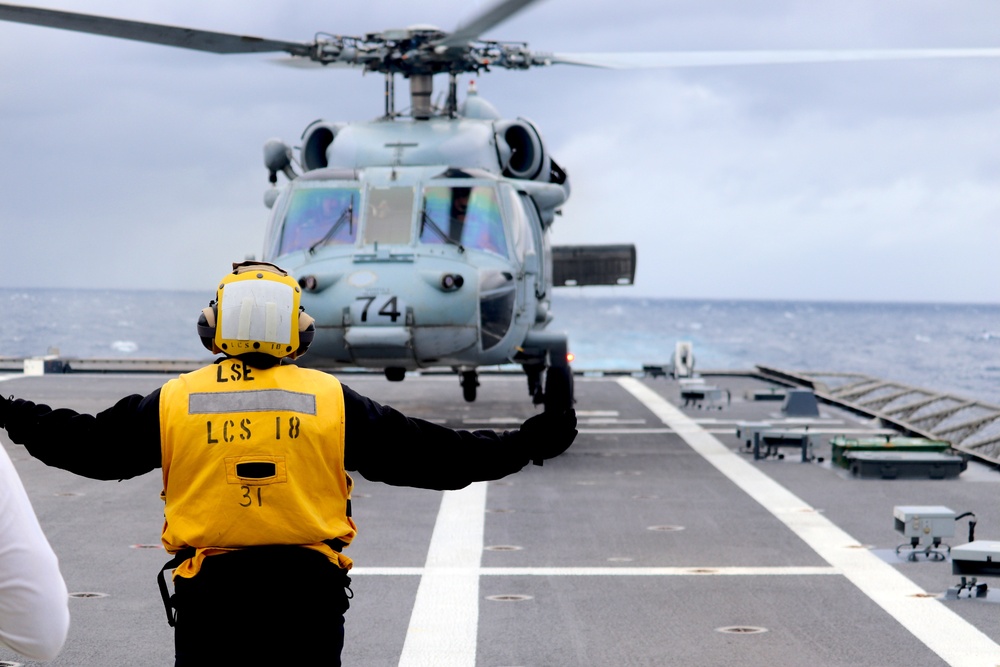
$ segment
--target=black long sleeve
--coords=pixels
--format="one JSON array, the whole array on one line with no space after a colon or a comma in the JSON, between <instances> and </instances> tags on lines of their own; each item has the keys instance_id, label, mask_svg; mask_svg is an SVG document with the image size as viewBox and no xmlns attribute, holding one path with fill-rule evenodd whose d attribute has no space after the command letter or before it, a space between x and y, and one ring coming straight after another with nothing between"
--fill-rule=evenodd
<instances>
[{"instance_id":1,"label":"black long sleeve","mask_svg":"<svg viewBox=\"0 0 1000 667\"><path fill-rule=\"evenodd\" d=\"M357 471L366 479L395 485L434 489L458 489L476 481L498 479L523 468L529 461L528 449L518 431L496 433L490 430L469 431L452 429L420 419L408 417L393 408L381 405L353 391L345 385L345 426L346 432L345 467L350 471Z\"/></svg>"},{"instance_id":2,"label":"black long sleeve","mask_svg":"<svg viewBox=\"0 0 1000 667\"><path fill-rule=\"evenodd\" d=\"M458 489L476 481L496 479L519 470L529 462L528 448L519 432L467 431L455 430L423 420L408 417L394 409L362 396L344 385L345 411L345 467L372 481L379 481L394 485L434 489ZM18 400L8 406L5 417L7 433L13 441L24 445L33 456L49 465L91 478L105 480L133 478L161 466L159 415L159 389L146 396L129 395L111 407L93 416Z\"/></svg>"},{"instance_id":3,"label":"black long sleeve","mask_svg":"<svg viewBox=\"0 0 1000 667\"><path fill-rule=\"evenodd\" d=\"M95 415L81 414L69 409L52 409L48 406L17 399L8 407L5 419L7 432L12 441L25 445L29 453L45 463L89 478L107 480L132 478L161 466L161 455L159 441L159 389L147 396L129 395L110 408Z\"/></svg>"}]
</instances>

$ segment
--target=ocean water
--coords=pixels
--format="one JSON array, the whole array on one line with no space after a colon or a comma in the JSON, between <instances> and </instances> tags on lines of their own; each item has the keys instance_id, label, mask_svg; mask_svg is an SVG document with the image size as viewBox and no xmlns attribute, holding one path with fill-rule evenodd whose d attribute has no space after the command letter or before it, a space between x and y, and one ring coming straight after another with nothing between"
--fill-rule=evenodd
<instances>
[{"instance_id":1,"label":"ocean water","mask_svg":"<svg viewBox=\"0 0 1000 667\"><path fill-rule=\"evenodd\" d=\"M639 370L643 364L666 364L677 341L690 341L694 346L696 369L740 370L763 364L790 370L856 372L1000 405L1000 304L939 304L688 300L636 298L627 296L590 296L585 290L557 291L550 329L568 332L577 370ZM208 359L194 329L197 315L212 296L209 292L163 291L10 289L0 289L0 356L38 356L56 350L65 358L112 358Z\"/></svg>"}]
</instances>

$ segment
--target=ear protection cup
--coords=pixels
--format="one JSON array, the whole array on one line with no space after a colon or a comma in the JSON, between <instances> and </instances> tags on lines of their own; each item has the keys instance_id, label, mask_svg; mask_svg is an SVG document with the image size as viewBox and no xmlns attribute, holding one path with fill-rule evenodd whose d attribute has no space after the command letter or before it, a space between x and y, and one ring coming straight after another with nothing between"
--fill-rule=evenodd
<instances>
[{"instance_id":1,"label":"ear protection cup","mask_svg":"<svg viewBox=\"0 0 1000 667\"><path fill-rule=\"evenodd\" d=\"M305 313L304 309L300 307L299 318L299 348L289 357L293 359L297 358L306 352L314 339L315 331L314 318Z\"/></svg>"},{"instance_id":2,"label":"ear protection cup","mask_svg":"<svg viewBox=\"0 0 1000 667\"><path fill-rule=\"evenodd\" d=\"M215 344L215 338L217 318L217 301L212 300L209 306L203 309L199 315L196 325L199 337L204 347L214 354L218 354L222 352ZM305 354L314 339L315 333L315 320L300 307L298 316L299 326L299 347L293 352L287 356L291 359L295 359Z\"/></svg>"},{"instance_id":3,"label":"ear protection cup","mask_svg":"<svg viewBox=\"0 0 1000 667\"><path fill-rule=\"evenodd\" d=\"M217 318L216 302L212 300L209 307L202 310L197 321L197 328L198 334L204 347L214 354L217 354L221 352L214 343Z\"/></svg>"}]
</instances>

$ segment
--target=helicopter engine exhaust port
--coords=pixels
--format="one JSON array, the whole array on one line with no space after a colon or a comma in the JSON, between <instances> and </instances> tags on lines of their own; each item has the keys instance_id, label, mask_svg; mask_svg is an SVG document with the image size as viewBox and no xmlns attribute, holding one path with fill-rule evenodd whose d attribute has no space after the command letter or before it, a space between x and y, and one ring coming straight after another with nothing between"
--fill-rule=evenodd
<instances>
[{"instance_id":1,"label":"helicopter engine exhaust port","mask_svg":"<svg viewBox=\"0 0 1000 667\"><path fill-rule=\"evenodd\" d=\"M548 181L551 170L551 161L545 149L540 135L532 123L524 119L496 123L496 143L498 155L505 176L519 179Z\"/></svg>"},{"instance_id":2,"label":"helicopter engine exhaust port","mask_svg":"<svg viewBox=\"0 0 1000 667\"><path fill-rule=\"evenodd\" d=\"M329 123L320 119L310 124L304 131L302 137L302 144L300 152L302 167L307 171L329 167L328 156L328 151L337 135L344 126L344 123Z\"/></svg>"}]
</instances>

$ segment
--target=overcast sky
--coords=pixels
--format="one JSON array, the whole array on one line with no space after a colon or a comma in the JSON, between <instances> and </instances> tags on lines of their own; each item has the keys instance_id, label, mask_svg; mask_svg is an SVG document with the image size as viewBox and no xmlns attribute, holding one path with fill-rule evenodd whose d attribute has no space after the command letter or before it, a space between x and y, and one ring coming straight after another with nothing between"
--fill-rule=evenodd
<instances>
[{"instance_id":1,"label":"overcast sky","mask_svg":"<svg viewBox=\"0 0 1000 667\"><path fill-rule=\"evenodd\" d=\"M573 193L555 227L555 243L636 243L639 252L636 286L616 290L620 295L704 298L1000 302L1000 60L963 60L612 71L560 66L523 72L494 72L478 78L479 91L507 117L524 116L538 125L552 154L570 174ZM268 183L261 148L271 136L294 142L312 120L366 120L382 113L382 78L348 70L298 70L275 66L270 55L221 56L6 22L0 32L0 287L61 286L205 289L234 261L261 252L266 212L261 200ZM527 41L532 49L560 52L999 46L1000 4L994 0L719 0L545 0L485 34L488 38ZM487 3L429 0L417 3L393 1L175 0L47 0L38 6L295 41L310 41L317 31L354 35L424 22L450 30Z\"/></svg>"}]
</instances>

